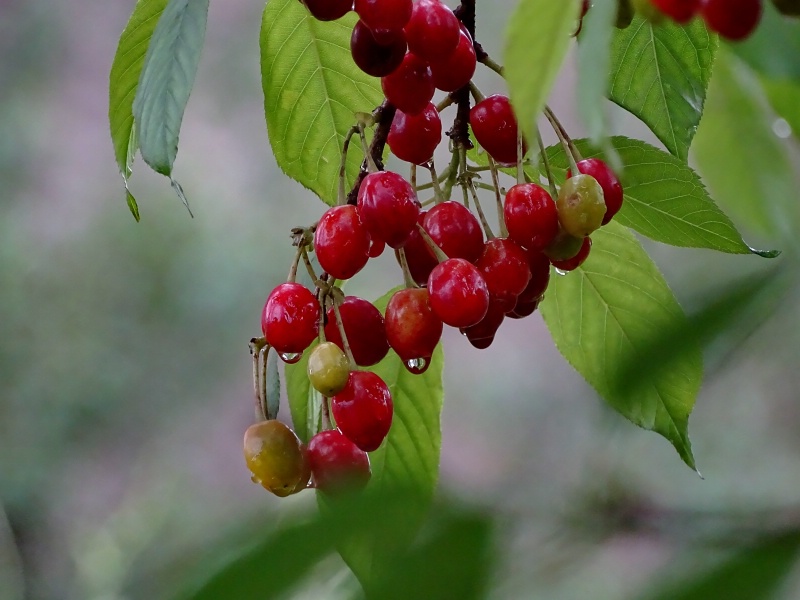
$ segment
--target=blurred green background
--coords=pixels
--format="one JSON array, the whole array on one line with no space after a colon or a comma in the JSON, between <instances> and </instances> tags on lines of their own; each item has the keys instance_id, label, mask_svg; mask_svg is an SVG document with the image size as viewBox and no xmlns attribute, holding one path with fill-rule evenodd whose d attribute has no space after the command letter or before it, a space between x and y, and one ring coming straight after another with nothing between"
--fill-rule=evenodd
<instances>
[{"instance_id":1,"label":"blurred green background","mask_svg":"<svg viewBox=\"0 0 800 600\"><path fill-rule=\"evenodd\" d=\"M206 47L184 122L176 171L196 215L192 220L164 180L136 161L132 183L143 220L137 225L128 212L107 129L107 82L111 59L134 2L0 2L0 512L0 600L114 600L158 597L187 583L207 555L221 561L234 548L314 509L313 493L280 500L251 483L241 455L241 435L253 416L248 340L259 333L259 314L268 291L284 277L291 258L289 228L316 220L323 207L310 193L281 174L270 153L263 114L258 57L261 3L236 0L211 4ZM665 440L635 428L610 411L556 352L540 317L505 323L488 351L474 351L456 332L447 332L441 492L497 519L491 598L636 599L665 579L713 564L722 551L767 531L800 529L800 315L797 290L778 309L707 352L709 371L690 424L702 480L684 466ZM771 267L764 259L647 245L687 311L696 310L710 294L742 276ZM355 585L340 560L330 557L289 598L345 598ZM373 299L400 281L400 272L386 255L355 280L348 291ZM550 100L574 137L582 135L574 100L576 70L572 56ZM501 2L479 13L479 37L492 55L501 56L501 33L513 3ZM797 202L798 142L786 136L787 122L765 112L786 162L794 167L792 201ZM612 131L656 142L643 125L614 109ZM784 242L735 217L747 240L756 247L781 247ZM778 597L800 598L800 565L790 563ZM477 81L484 90L498 90L499 80L484 72ZM779 261L793 262L791 247Z\"/></svg>"}]
</instances>

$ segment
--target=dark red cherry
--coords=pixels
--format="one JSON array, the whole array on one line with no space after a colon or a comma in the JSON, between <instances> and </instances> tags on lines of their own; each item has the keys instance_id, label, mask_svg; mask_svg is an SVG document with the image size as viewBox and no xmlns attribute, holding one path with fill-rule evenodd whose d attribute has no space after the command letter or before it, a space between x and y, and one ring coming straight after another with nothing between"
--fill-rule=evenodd
<instances>
[{"instance_id":1,"label":"dark red cherry","mask_svg":"<svg viewBox=\"0 0 800 600\"><path fill-rule=\"evenodd\" d=\"M400 33L385 44L381 44L377 41L368 27L359 20L354 27L351 37L351 54L356 65L367 74L376 77L382 77L391 73L401 64L405 55L407 46L404 34Z\"/></svg>"},{"instance_id":2,"label":"dark red cherry","mask_svg":"<svg viewBox=\"0 0 800 600\"><path fill-rule=\"evenodd\" d=\"M383 240L392 248L399 248L405 243L415 228L420 209L414 190L408 182L398 174L387 170L368 174L361 184L358 195L358 208L362 222L367 228L371 235Z\"/></svg>"},{"instance_id":3,"label":"dark red cherry","mask_svg":"<svg viewBox=\"0 0 800 600\"><path fill-rule=\"evenodd\" d=\"M650 0L654 6L660 10L664 14L670 17L677 22L681 24L688 23L695 15L699 9L701 0Z\"/></svg>"},{"instance_id":4,"label":"dark red cherry","mask_svg":"<svg viewBox=\"0 0 800 600\"><path fill-rule=\"evenodd\" d=\"M518 300L517 304L513 310L506 315L510 318L517 319L521 319L531 315L537 308L540 302L540 298L528 301L524 301Z\"/></svg>"},{"instance_id":5,"label":"dark red cherry","mask_svg":"<svg viewBox=\"0 0 800 600\"><path fill-rule=\"evenodd\" d=\"M284 354L302 353L313 341L317 335L320 310L318 301L309 289L298 283L283 283L276 287L270 294L263 309L261 323L263 332L267 342L279 353Z\"/></svg>"},{"instance_id":6,"label":"dark red cherry","mask_svg":"<svg viewBox=\"0 0 800 600\"><path fill-rule=\"evenodd\" d=\"M472 38L462 25L460 32L459 42L455 50L450 54L442 58L435 59L430 65L434 84L437 89L448 92L453 92L468 84L472 78L476 69L477 60Z\"/></svg>"},{"instance_id":7,"label":"dark red cherry","mask_svg":"<svg viewBox=\"0 0 800 600\"><path fill-rule=\"evenodd\" d=\"M346 296L339 308L343 325L356 364L363 367L371 366L381 361L388 354L389 347L383 318L379 310L371 303L361 298L354 296ZM344 349L340 332L336 322L334 309L330 307L326 313L325 337L329 341Z\"/></svg>"},{"instance_id":8,"label":"dark red cherry","mask_svg":"<svg viewBox=\"0 0 800 600\"><path fill-rule=\"evenodd\" d=\"M393 154L402 160L412 163L421 165L430 161L436 148L441 140L442 134L442 125L438 112L433 104L428 102L427 106L418 114L411 115L399 110L396 113L388 135L387 142Z\"/></svg>"},{"instance_id":9,"label":"dark red cherry","mask_svg":"<svg viewBox=\"0 0 800 600\"><path fill-rule=\"evenodd\" d=\"M332 494L342 493L348 491L355 491L364 487L368 482L371 476L371 471L368 455L338 430L328 430L317 433L309 442L307 450L307 456L315 485L320 491Z\"/></svg>"},{"instance_id":10,"label":"dark red cherry","mask_svg":"<svg viewBox=\"0 0 800 600\"><path fill-rule=\"evenodd\" d=\"M580 249L574 257L561 261L555 260L551 261L553 266L561 271L569 272L576 269L584 263L590 252L592 244L590 237L584 238Z\"/></svg>"},{"instance_id":11,"label":"dark red cherry","mask_svg":"<svg viewBox=\"0 0 800 600\"><path fill-rule=\"evenodd\" d=\"M505 304L495 298L491 298L487 312L483 319L475 325L465 328L461 328L461 333L465 335L470 343L477 349L484 349L490 346L494 339L496 334L504 319L506 311Z\"/></svg>"},{"instance_id":12,"label":"dark red cherry","mask_svg":"<svg viewBox=\"0 0 800 600\"><path fill-rule=\"evenodd\" d=\"M413 5L412 0L355 0L354 8L361 21L369 27L376 39L381 40L391 39L398 34L408 22L411 16Z\"/></svg>"},{"instance_id":13,"label":"dark red cherry","mask_svg":"<svg viewBox=\"0 0 800 600\"><path fill-rule=\"evenodd\" d=\"M527 286L519 295L517 300L517 304L523 304L538 300L543 296L548 286L550 277L550 259L541 252L535 251L528 251L528 262L531 274L531 278Z\"/></svg>"},{"instance_id":14,"label":"dark red cherry","mask_svg":"<svg viewBox=\"0 0 800 600\"><path fill-rule=\"evenodd\" d=\"M454 327L469 327L478 323L486 314L489 304L489 294L486 283L478 269L471 263L463 259L453 258L442 262L432 271L428 281L428 287L431 307L435 315L441 319L444 323Z\"/></svg>"},{"instance_id":15,"label":"dark red cherry","mask_svg":"<svg viewBox=\"0 0 800 600\"><path fill-rule=\"evenodd\" d=\"M418 0L414 5L411 17L405 28L409 49L415 54L428 61L440 60L455 50L459 41L460 22L449 7L437 0Z\"/></svg>"},{"instance_id":16,"label":"dark red cherry","mask_svg":"<svg viewBox=\"0 0 800 600\"><path fill-rule=\"evenodd\" d=\"M425 285L432 270L438 263L438 261L421 235L418 229L414 229L403 248L406 257L406 261L412 278L418 285ZM417 221L421 226L428 211L421 211Z\"/></svg>"},{"instance_id":17,"label":"dark red cherry","mask_svg":"<svg viewBox=\"0 0 800 600\"><path fill-rule=\"evenodd\" d=\"M384 252L386 243L382 240L371 236L370 247L368 253L370 258L376 258Z\"/></svg>"},{"instance_id":18,"label":"dark red cherry","mask_svg":"<svg viewBox=\"0 0 800 600\"><path fill-rule=\"evenodd\" d=\"M436 205L429 210L425 216L423 226L433 240L449 258L461 258L474 263L481 255L484 249L483 234L479 221L463 204L453 201L447 201Z\"/></svg>"},{"instance_id":19,"label":"dark red cherry","mask_svg":"<svg viewBox=\"0 0 800 600\"><path fill-rule=\"evenodd\" d=\"M317 258L322 269L336 279L349 279L361 270L368 262L371 243L371 238L366 228L361 222L356 207L352 205L343 205L331 208L323 215L318 224L314 236L314 248Z\"/></svg>"},{"instance_id":20,"label":"dark red cherry","mask_svg":"<svg viewBox=\"0 0 800 600\"><path fill-rule=\"evenodd\" d=\"M429 360L442 335L443 329L443 322L433 313L430 303L428 290L424 288L409 288L400 290L394 294L387 305L386 314L386 335L392 348L404 362L420 359Z\"/></svg>"},{"instance_id":21,"label":"dark red cherry","mask_svg":"<svg viewBox=\"0 0 800 600\"><path fill-rule=\"evenodd\" d=\"M702 0L700 7L700 13L709 29L730 40L736 41L742 40L750 35L759 23L763 9L762 0Z\"/></svg>"},{"instance_id":22,"label":"dark red cherry","mask_svg":"<svg viewBox=\"0 0 800 600\"><path fill-rule=\"evenodd\" d=\"M432 72L428 63L410 52L405 55L401 64L390 74L381 78L381 85L387 100L395 106L398 110L408 114L416 115L428 107L435 91Z\"/></svg>"},{"instance_id":23,"label":"dark red cherry","mask_svg":"<svg viewBox=\"0 0 800 600\"><path fill-rule=\"evenodd\" d=\"M470 112L470 123L475 137L478 142L490 156L503 165L513 165L517 163L517 147L518 125L508 97L501 95L493 95L484 99L473 107Z\"/></svg>"},{"instance_id":24,"label":"dark red cherry","mask_svg":"<svg viewBox=\"0 0 800 600\"><path fill-rule=\"evenodd\" d=\"M495 238L486 242L483 253L475 264L485 281L490 295L502 314L512 309L516 303L517 297L527 286L531 277L531 273L526 252L523 248L510 239L504 238Z\"/></svg>"},{"instance_id":25,"label":"dark red cherry","mask_svg":"<svg viewBox=\"0 0 800 600\"><path fill-rule=\"evenodd\" d=\"M342 433L362 450L368 452L376 450L388 433L392 422L393 408L392 398L388 387L382 379L374 373L366 371L351 371L346 387L331 399L331 410L337 426Z\"/></svg>"},{"instance_id":26,"label":"dark red cherry","mask_svg":"<svg viewBox=\"0 0 800 600\"><path fill-rule=\"evenodd\" d=\"M504 219L511 239L525 248L541 250L551 243L557 234L559 224L557 207L554 200L546 189L534 183L516 184L508 190L504 204Z\"/></svg>"},{"instance_id":27,"label":"dark red cherry","mask_svg":"<svg viewBox=\"0 0 800 600\"><path fill-rule=\"evenodd\" d=\"M353 8L353 4L352 0L301 0L314 18L321 21L330 21L338 19L344 16Z\"/></svg>"},{"instance_id":28,"label":"dark red cherry","mask_svg":"<svg viewBox=\"0 0 800 600\"><path fill-rule=\"evenodd\" d=\"M600 185L603 191L604 200L606 205L606 213L602 220L602 225L607 224L621 208L624 199L623 188L616 175L606 163L600 159L594 158L585 159L577 163L579 172L594 177ZM572 177L571 170L567 170L567 179Z\"/></svg>"}]
</instances>

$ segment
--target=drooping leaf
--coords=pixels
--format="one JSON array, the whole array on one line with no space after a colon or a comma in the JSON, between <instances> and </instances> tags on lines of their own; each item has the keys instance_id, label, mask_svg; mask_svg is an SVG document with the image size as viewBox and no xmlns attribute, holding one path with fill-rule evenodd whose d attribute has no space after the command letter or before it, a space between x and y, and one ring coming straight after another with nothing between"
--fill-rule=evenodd
<instances>
[{"instance_id":1,"label":"drooping leaf","mask_svg":"<svg viewBox=\"0 0 800 600\"><path fill-rule=\"evenodd\" d=\"M624 390L613 386L618 371L636 357L661 330L684 320L683 312L657 268L630 232L620 225L613 222L593 233L593 246L588 260L575 271L552 279L540 309L558 349L572 365L614 409L638 426L657 432L671 442L687 465L694 469L695 463L688 435L688 420L702 381L702 356L698 345L688 342L684 352L669 371L645 378L635 388Z\"/></svg>"},{"instance_id":2,"label":"drooping leaf","mask_svg":"<svg viewBox=\"0 0 800 600\"><path fill-rule=\"evenodd\" d=\"M321 22L313 18L298 0L269 0L264 11L260 38L262 83L268 134L277 163L285 173L311 190L328 204L336 204L339 169L342 145L347 132L354 124L358 112L368 113L381 103L383 96L378 80L363 73L354 63L350 51L350 36L357 17L353 13L333 22ZM360 165L361 155L351 149L348 155L348 174L353 179Z\"/></svg>"},{"instance_id":3,"label":"drooping leaf","mask_svg":"<svg viewBox=\"0 0 800 600\"><path fill-rule=\"evenodd\" d=\"M318 430L322 398L311 386L308 375L308 359L315 344L304 352L302 358L296 364L285 364L285 379L288 403L290 409L294 431L303 442L307 443L314 433Z\"/></svg>"},{"instance_id":4,"label":"drooping leaf","mask_svg":"<svg viewBox=\"0 0 800 600\"><path fill-rule=\"evenodd\" d=\"M696 19L684 28L668 21L655 27L641 17L636 17L630 27L616 32L612 45L612 62L610 82L610 99L642 120L675 156L685 161L688 157L688 150L702 115L706 91L711 75L711 68L718 41L706 29L701 19Z\"/></svg>"},{"instance_id":5,"label":"drooping leaf","mask_svg":"<svg viewBox=\"0 0 800 600\"><path fill-rule=\"evenodd\" d=\"M800 205L796 199L798 182L788 158L784 144L774 133L767 103L755 75L727 51L720 51L708 97L709 110L703 119L693 151L700 169L718 201L740 220L765 237L780 238L785 242L792 242L800 225Z\"/></svg>"},{"instance_id":6,"label":"drooping leaf","mask_svg":"<svg viewBox=\"0 0 800 600\"><path fill-rule=\"evenodd\" d=\"M179 132L185 109L193 84L205 35L208 7L208 0L170 0L153 32L139 80L133 109L141 155L147 164L157 172L170 177L177 152Z\"/></svg>"},{"instance_id":7,"label":"drooping leaf","mask_svg":"<svg viewBox=\"0 0 800 600\"><path fill-rule=\"evenodd\" d=\"M611 138L611 144L620 157L623 167L620 177L625 197L621 211L615 217L616 221L654 240L675 246L711 249L729 253L743 254L754 252L744 241L732 222L711 199L697 174L681 160L642 141L618 136ZM560 144L547 149L555 176L562 181L568 167L566 156ZM604 157L603 153L590 145L587 140L576 140L575 143L584 157ZM772 257L773 253L757 251L763 255Z\"/></svg>"},{"instance_id":8,"label":"drooping leaf","mask_svg":"<svg viewBox=\"0 0 800 600\"><path fill-rule=\"evenodd\" d=\"M534 140L536 121L543 108L570 44L571 36L577 26L580 3L576 0L563 0L556 2L549 0L520 0L507 26L504 54L504 68L511 99L521 128L528 140Z\"/></svg>"},{"instance_id":9,"label":"drooping leaf","mask_svg":"<svg viewBox=\"0 0 800 600\"><path fill-rule=\"evenodd\" d=\"M140 220L140 214L137 201L130 191L126 187L126 201L130 211L136 221L139 222Z\"/></svg>"}]
</instances>

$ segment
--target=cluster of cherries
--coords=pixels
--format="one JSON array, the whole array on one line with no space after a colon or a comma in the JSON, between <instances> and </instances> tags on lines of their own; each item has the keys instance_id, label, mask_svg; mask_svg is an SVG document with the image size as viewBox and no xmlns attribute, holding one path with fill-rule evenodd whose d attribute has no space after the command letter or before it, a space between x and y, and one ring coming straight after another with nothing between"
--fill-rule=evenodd
<instances>
[{"instance_id":1,"label":"cluster of cherries","mask_svg":"<svg viewBox=\"0 0 800 600\"><path fill-rule=\"evenodd\" d=\"M696 16L701 16L709 29L730 40L736 41L745 39L754 31L760 21L763 10L763 0L632 0L633 6L647 18L656 21L665 15L680 24L686 24Z\"/></svg>"}]
</instances>

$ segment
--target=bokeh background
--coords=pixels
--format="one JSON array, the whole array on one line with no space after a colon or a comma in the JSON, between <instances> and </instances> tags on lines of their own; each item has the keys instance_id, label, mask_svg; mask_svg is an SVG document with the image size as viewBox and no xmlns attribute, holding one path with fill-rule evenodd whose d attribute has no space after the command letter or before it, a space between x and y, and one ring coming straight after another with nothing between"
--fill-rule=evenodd
<instances>
[{"instance_id":1,"label":"bokeh background","mask_svg":"<svg viewBox=\"0 0 800 600\"><path fill-rule=\"evenodd\" d=\"M0 3L0 600L115 600L158 597L159 578L172 579L202 551L225 553L225 540L247 531L268 531L314 506L313 493L280 500L250 482L241 454L241 434L253 418L248 340L259 332L259 314L268 291L284 278L292 255L288 233L291 226L313 222L324 208L317 199L279 171L271 154L264 122L257 43L263 3L241 0L211 3L205 50L184 122L176 173L196 215L191 219L164 179L137 161L131 185L143 217L138 225L127 210L107 128L108 75L117 41L135 2L8 0ZM491 598L635 599L657 582L711 562L737 531L800 524L800 324L796 293L729 343L708 350L709 371L690 424L695 452L704 480L685 467L665 440L632 426L610 411L558 354L540 317L505 323L491 349L479 353L453 332L447 333L441 491L499 516L498 562ZM645 242L688 312L735 278L770 267L764 259L668 248ZM291 598L338 598L352 590L353 581L340 561L330 558ZM348 291L374 299L400 281L400 272L385 255L354 282ZM575 111L575 64L572 56L550 101L576 138L583 132ZM479 38L491 54L500 56L503 28L514 2L506 1L479 12ZM611 108L613 131L657 142L642 124ZM782 598L800 598L800 568L795 568L782 589ZM780 240L757 237L746 221L737 223L754 246L774 247ZM780 140L790 161L798 165L798 138ZM500 80L486 72L477 79L484 90L502 90ZM776 121L776 134L786 138L785 123Z\"/></svg>"}]
</instances>

